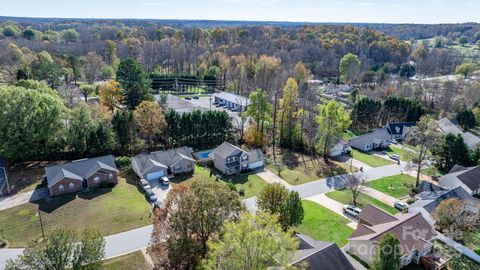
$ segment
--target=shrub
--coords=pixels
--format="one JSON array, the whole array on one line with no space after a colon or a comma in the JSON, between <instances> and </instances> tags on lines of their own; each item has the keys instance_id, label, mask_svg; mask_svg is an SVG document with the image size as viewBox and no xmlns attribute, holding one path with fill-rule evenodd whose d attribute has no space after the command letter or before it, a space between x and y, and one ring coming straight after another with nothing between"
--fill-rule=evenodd
<instances>
[{"instance_id":1,"label":"shrub","mask_svg":"<svg viewBox=\"0 0 480 270\"><path fill-rule=\"evenodd\" d=\"M237 189L234 183L230 181L227 183L227 185L231 191L235 191L236 193Z\"/></svg>"},{"instance_id":2,"label":"shrub","mask_svg":"<svg viewBox=\"0 0 480 270\"><path fill-rule=\"evenodd\" d=\"M0 248L6 248L8 244L7 240L3 239L0 239Z\"/></svg>"},{"instance_id":3,"label":"shrub","mask_svg":"<svg viewBox=\"0 0 480 270\"><path fill-rule=\"evenodd\" d=\"M239 192L239 196L243 196L241 197L245 196L245 190L244 189L240 189Z\"/></svg>"},{"instance_id":4,"label":"shrub","mask_svg":"<svg viewBox=\"0 0 480 270\"><path fill-rule=\"evenodd\" d=\"M406 201L408 205L409 203L409 205L415 202L417 200L413 197L410 198L406 200L408 201Z\"/></svg>"},{"instance_id":5,"label":"shrub","mask_svg":"<svg viewBox=\"0 0 480 270\"><path fill-rule=\"evenodd\" d=\"M103 181L99 184L99 188L105 188L109 187L109 183L105 181Z\"/></svg>"}]
</instances>

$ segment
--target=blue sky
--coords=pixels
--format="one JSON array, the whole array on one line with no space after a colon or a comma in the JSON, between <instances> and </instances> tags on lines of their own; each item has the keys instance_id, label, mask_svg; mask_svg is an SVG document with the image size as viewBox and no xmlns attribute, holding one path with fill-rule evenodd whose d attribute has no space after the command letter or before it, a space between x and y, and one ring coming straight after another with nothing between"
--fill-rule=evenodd
<instances>
[{"instance_id":1,"label":"blue sky","mask_svg":"<svg viewBox=\"0 0 480 270\"><path fill-rule=\"evenodd\" d=\"M6 0L1 5L0 16L52 17L77 18L143 18L166 19L191 19L285 21L325 22L344 22L411 23L433 23L480 22L480 0L74 0Z\"/></svg>"}]
</instances>

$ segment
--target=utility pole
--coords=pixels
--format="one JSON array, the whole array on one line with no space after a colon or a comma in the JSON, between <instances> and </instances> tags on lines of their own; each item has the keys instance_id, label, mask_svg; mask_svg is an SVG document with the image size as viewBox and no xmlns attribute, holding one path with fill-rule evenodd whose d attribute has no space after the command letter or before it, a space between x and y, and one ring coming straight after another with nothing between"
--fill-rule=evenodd
<instances>
[{"instance_id":1,"label":"utility pole","mask_svg":"<svg viewBox=\"0 0 480 270\"><path fill-rule=\"evenodd\" d=\"M37 214L38 212L38 214L41 227L42 234L43 238L45 238L44 227L43 228L43 223L40 210L38 210Z\"/></svg>"}]
</instances>

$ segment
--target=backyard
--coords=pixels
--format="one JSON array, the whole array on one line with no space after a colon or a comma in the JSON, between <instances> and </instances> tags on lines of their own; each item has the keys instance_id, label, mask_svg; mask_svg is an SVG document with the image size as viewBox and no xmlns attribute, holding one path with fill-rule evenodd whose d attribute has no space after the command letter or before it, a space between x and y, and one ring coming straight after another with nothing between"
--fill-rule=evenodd
<instances>
[{"instance_id":1,"label":"backyard","mask_svg":"<svg viewBox=\"0 0 480 270\"><path fill-rule=\"evenodd\" d=\"M401 198L409 195L412 189L415 185L416 179L409 175L403 174L398 175L381 178L377 180L371 181L367 183L367 186L382 192L396 198Z\"/></svg>"},{"instance_id":2,"label":"backyard","mask_svg":"<svg viewBox=\"0 0 480 270\"><path fill-rule=\"evenodd\" d=\"M352 149L352 152L353 158L371 167L379 167L394 164L394 162L368 153L354 149Z\"/></svg>"},{"instance_id":3,"label":"backyard","mask_svg":"<svg viewBox=\"0 0 480 270\"><path fill-rule=\"evenodd\" d=\"M278 175L287 182L292 185L298 185L324 178L332 176L344 174L349 172L350 168L349 164L332 160L326 161L321 157L316 157L312 158L311 156L284 150L285 151L277 151L276 156L276 165L271 159L266 165L267 169Z\"/></svg>"},{"instance_id":4,"label":"backyard","mask_svg":"<svg viewBox=\"0 0 480 270\"><path fill-rule=\"evenodd\" d=\"M210 177L210 169L204 168L196 164L195 171L192 175L178 176L171 180L172 184L190 184L196 181L215 181L216 178L215 175L220 175L219 181L226 184L230 182L234 184L237 191L243 189L245 194L242 198L247 198L252 197L258 195L261 191L267 184L267 183L258 176L254 174L242 175L226 176L222 176L220 172L214 169L212 170L212 174Z\"/></svg>"},{"instance_id":5,"label":"backyard","mask_svg":"<svg viewBox=\"0 0 480 270\"><path fill-rule=\"evenodd\" d=\"M367 195L362 192L357 200L357 206L361 208L368 204L376 206L382 209L391 214L395 214L400 212L393 207L386 204ZM327 193L326 192L326 196L343 204L353 204L353 201L351 191L347 189L343 189L345 190L334 191Z\"/></svg>"},{"instance_id":6,"label":"backyard","mask_svg":"<svg viewBox=\"0 0 480 270\"><path fill-rule=\"evenodd\" d=\"M150 214L152 208L147 202L143 194L138 191L136 186L126 182L125 178L119 178L119 184L113 188L96 189L88 192L47 199L32 203L25 204L12 208L0 211L0 228L8 242L10 247L24 247L29 241L42 236L38 213L41 216L46 235L54 229L65 228L80 231L87 227L97 228L103 235L109 235L151 224Z\"/></svg>"},{"instance_id":7,"label":"backyard","mask_svg":"<svg viewBox=\"0 0 480 270\"><path fill-rule=\"evenodd\" d=\"M314 202L306 200L302 201L305 213L305 215L302 224L297 227L297 232L307 235L316 240L323 241L334 242L341 247L345 246L348 242L347 238L352 234L353 229L346 225L351 222L351 221Z\"/></svg>"}]
</instances>

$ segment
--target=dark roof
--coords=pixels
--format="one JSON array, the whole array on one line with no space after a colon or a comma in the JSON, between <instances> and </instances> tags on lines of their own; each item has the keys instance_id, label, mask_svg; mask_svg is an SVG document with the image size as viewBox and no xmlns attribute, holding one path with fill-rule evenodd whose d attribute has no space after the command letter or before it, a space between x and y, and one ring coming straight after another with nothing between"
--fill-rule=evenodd
<instances>
[{"instance_id":1,"label":"dark roof","mask_svg":"<svg viewBox=\"0 0 480 270\"><path fill-rule=\"evenodd\" d=\"M478 166L459 174L457 177L461 181L469 188L473 191L479 189L480 189L480 167Z\"/></svg>"},{"instance_id":2,"label":"dark roof","mask_svg":"<svg viewBox=\"0 0 480 270\"><path fill-rule=\"evenodd\" d=\"M441 202L450 198L456 198L463 201L467 201L473 206L480 205L480 201L476 199L467 192L461 187L457 187L455 188L438 191L424 191L416 195L417 201L409 206L411 208L418 207L422 207L429 213L434 212L436 208Z\"/></svg>"},{"instance_id":3,"label":"dark roof","mask_svg":"<svg viewBox=\"0 0 480 270\"><path fill-rule=\"evenodd\" d=\"M390 123L386 125L387 131L388 129L389 134L394 135L399 135L403 134L405 128L411 127L416 125L416 123L414 122L401 122L397 123Z\"/></svg>"},{"instance_id":4,"label":"dark roof","mask_svg":"<svg viewBox=\"0 0 480 270\"><path fill-rule=\"evenodd\" d=\"M449 174L452 173L463 171L467 170L469 168L456 164L455 164L453 168L449 171Z\"/></svg>"},{"instance_id":5,"label":"dark roof","mask_svg":"<svg viewBox=\"0 0 480 270\"><path fill-rule=\"evenodd\" d=\"M446 189L444 188L429 182L425 181L421 181L419 185L419 190L423 192L424 191L430 192L433 191L445 191Z\"/></svg>"},{"instance_id":6,"label":"dark roof","mask_svg":"<svg viewBox=\"0 0 480 270\"><path fill-rule=\"evenodd\" d=\"M380 210L380 209L375 206L369 204L364 207L359 215L359 220L364 222L368 224L367 225L371 226L384 223L396 221L398 219L388 213Z\"/></svg>"},{"instance_id":7,"label":"dark roof","mask_svg":"<svg viewBox=\"0 0 480 270\"><path fill-rule=\"evenodd\" d=\"M54 185L61 180L65 178L78 179L76 180L82 181L101 169L104 169L112 171L118 171L112 155L103 156L94 158L78 160L67 163L60 165L45 167L45 169L48 185L50 187Z\"/></svg>"},{"instance_id":8,"label":"dark roof","mask_svg":"<svg viewBox=\"0 0 480 270\"><path fill-rule=\"evenodd\" d=\"M138 155L138 156L132 158L132 169L136 172L139 177L143 177L145 174L161 170L167 170L169 167L182 160L188 160L192 162L196 162L195 161L192 156L193 149L188 147L179 147L181 148L169 149L169 150L153 152L149 154Z\"/></svg>"},{"instance_id":9,"label":"dark roof","mask_svg":"<svg viewBox=\"0 0 480 270\"><path fill-rule=\"evenodd\" d=\"M344 253L342 251L335 243L316 241L307 236L297 234L296 236L300 241L299 248L295 254L295 261L291 264L296 265L300 265L304 262L308 262L308 266L307 270L353 270L355 269Z\"/></svg>"}]
</instances>

